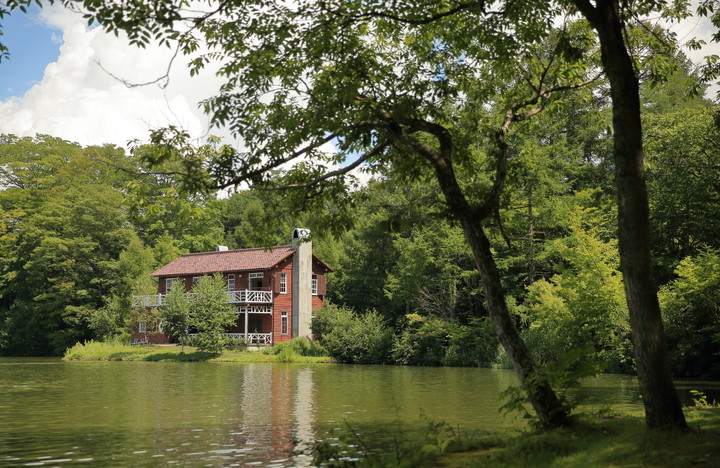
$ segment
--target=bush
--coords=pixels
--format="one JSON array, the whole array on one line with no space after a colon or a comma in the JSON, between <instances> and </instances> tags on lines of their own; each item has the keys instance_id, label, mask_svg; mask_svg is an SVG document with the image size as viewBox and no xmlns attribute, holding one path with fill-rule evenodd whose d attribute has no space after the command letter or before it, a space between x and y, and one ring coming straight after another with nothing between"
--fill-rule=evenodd
<instances>
[{"instance_id":1,"label":"bush","mask_svg":"<svg viewBox=\"0 0 720 468\"><path fill-rule=\"evenodd\" d=\"M395 362L402 365L418 365L437 366L442 365L450 340L456 326L451 323L435 317L424 317L417 314L408 314L408 323L402 332L394 339L392 349L392 357Z\"/></svg>"},{"instance_id":2,"label":"bush","mask_svg":"<svg viewBox=\"0 0 720 468\"><path fill-rule=\"evenodd\" d=\"M395 362L402 365L453 366L475 366L490 367L497 359L498 343L488 319L473 319L468 326L434 317L424 317L417 314L409 314L407 327L393 340L392 356Z\"/></svg>"},{"instance_id":3,"label":"bush","mask_svg":"<svg viewBox=\"0 0 720 468\"><path fill-rule=\"evenodd\" d=\"M694 257L688 257L681 261L675 272L679 277L662 288L659 297L663 313L672 369L675 374L686 377L700 377L714 379L720 378L720 361L717 356L720 352L720 251L707 250Z\"/></svg>"},{"instance_id":4,"label":"bush","mask_svg":"<svg viewBox=\"0 0 720 468\"><path fill-rule=\"evenodd\" d=\"M303 337L298 337L286 342L279 343L262 351L266 354L280 355L284 353L291 353L297 356L327 356L327 352L323 346L316 341Z\"/></svg>"},{"instance_id":5,"label":"bush","mask_svg":"<svg viewBox=\"0 0 720 468\"><path fill-rule=\"evenodd\" d=\"M374 311L359 315L347 308L328 304L316 313L312 323L312 331L331 356L338 361L344 363L377 364L388 362L392 338L392 332L378 313Z\"/></svg>"},{"instance_id":6,"label":"bush","mask_svg":"<svg viewBox=\"0 0 720 468\"><path fill-rule=\"evenodd\" d=\"M497 362L499 351L499 343L491 322L488 317L471 319L468 326L458 326L456 330L450 337L450 342L441 364L449 366L464 366L491 367Z\"/></svg>"}]
</instances>

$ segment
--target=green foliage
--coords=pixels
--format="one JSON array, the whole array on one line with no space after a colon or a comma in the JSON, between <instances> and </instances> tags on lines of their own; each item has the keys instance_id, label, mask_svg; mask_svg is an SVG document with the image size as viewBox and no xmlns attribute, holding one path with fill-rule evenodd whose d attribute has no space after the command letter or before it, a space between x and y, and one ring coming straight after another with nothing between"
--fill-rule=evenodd
<instances>
[{"instance_id":1,"label":"green foliage","mask_svg":"<svg viewBox=\"0 0 720 468\"><path fill-rule=\"evenodd\" d=\"M221 274L217 273L212 276L203 276L193 288L189 303L191 318L189 324L197 330L197 334L193 340L193 344L198 350L219 353L228 345L229 338L225 335L226 329L234 324L237 319L237 313L234 305L227 302L226 282Z\"/></svg>"},{"instance_id":2,"label":"green foliage","mask_svg":"<svg viewBox=\"0 0 720 468\"><path fill-rule=\"evenodd\" d=\"M662 288L659 295L664 318L672 368L679 375L710 378L718 378L720 374L720 365L717 360L720 353L720 251L708 249L696 256L683 259L676 269L677 278Z\"/></svg>"},{"instance_id":3,"label":"green foliage","mask_svg":"<svg viewBox=\"0 0 720 468\"><path fill-rule=\"evenodd\" d=\"M578 207L572 216L569 235L546 244L544 255L555 258L557 273L548 280L540 280L528 287L527 302L517 309L528 325L524 333L527 343L539 361L544 364L566 361L569 355L575 358L566 363L569 369L583 369L588 366L616 372L631 370L630 335L627 310L615 241L605 242L598 237L597 228L588 226L584 220L593 218L595 209Z\"/></svg>"},{"instance_id":4,"label":"green foliage","mask_svg":"<svg viewBox=\"0 0 720 468\"><path fill-rule=\"evenodd\" d=\"M62 185L77 182L71 177L65 178L64 172L70 169L64 164L50 167L48 162L37 163L38 169L48 169L39 179L37 170L29 174L19 162L14 167L18 171L6 172L5 177L21 185L0 191L0 206L8 215L6 220L12 227L0 241L3 260L0 265L0 319L8 333L0 347L10 354L56 355L77 341L90 338L93 334L90 324L94 311L102 308L119 282L117 272L119 255L131 237L121 208L122 194L100 181L86 185ZM13 154L17 147L15 143L0 146L0 157ZM83 162L80 147L66 146L62 149ZM79 184L84 174L81 166L76 168ZM34 188L23 188L24 179Z\"/></svg>"},{"instance_id":5,"label":"green foliage","mask_svg":"<svg viewBox=\"0 0 720 468\"><path fill-rule=\"evenodd\" d=\"M690 390L692 397L693 404L692 409L701 409L720 408L720 403L714 400L713 402L709 402L706 395L702 392L697 390Z\"/></svg>"},{"instance_id":6,"label":"green foliage","mask_svg":"<svg viewBox=\"0 0 720 468\"><path fill-rule=\"evenodd\" d=\"M394 362L404 365L427 365L474 366L489 367L497 360L498 343L489 319L473 319L470 326L465 326L453 321L448 321L434 316L426 317L415 314L407 315L408 324L394 338L391 355Z\"/></svg>"},{"instance_id":7,"label":"green foliage","mask_svg":"<svg viewBox=\"0 0 720 468\"><path fill-rule=\"evenodd\" d=\"M673 279L673 272L679 261L688 256L698 255L703 247L720 248L720 237L716 234L720 229L720 199L717 188L717 182L720 178L720 131L715 121L719 109L705 105L699 105L660 113L648 113L644 120L647 137L648 190L650 199L651 229L654 253L659 265L657 273L662 284Z\"/></svg>"},{"instance_id":8,"label":"green foliage","mask_svg":"<svg viewBox=\"0 0 720 468\"><path fill-rule=\"evenodd\" d=\"M153 257L152 250L145 247L140 239L133 233L127 246L120 254L117 263L117 270L120 280L114 288L106 305L93 313L89 319L89 325L97 337L108 339L114 336L123 336L128 334L129 327L132 310L132 294L154 294L157 288L156 281L150 278L149 274L153 271L155 264Z\"/></svg>"},{"instance_id":9,"label":"green foliage","mask_svg":"<svg viewBox=\"0 0 720 468\"><path fill-rule=\"evenodd\" d=\"M190 301L185 293L184 286L181 282L175 282L165 300L165 306L157 309L158 318L162 323L163 332L181 344L183 351L188 337L191 323L191 305Z\"/></svg>"},{"instance_id":10,"label":"green foliage","mask_svg":"<svg viewBox=\"0 0 720 468\"><path fill-rule=\"evenodd\" d=\"M379 364L388 362L388 356L392 338L392 332L380 315L373 311L362 314L358 314L347 308L326 304L323 308L315 312L312 324L313 335L335 360L345 363L368 364Z\"/></svg>"},{"instance_id":11,"label":"green foliage","mask_svg":"<svg viewBox=\"0 0 720 468\"><path fill-rule=\"evenodd\" d=\"M278 343L271 347L264 349L263 352L267 354L272 354L276 355L284 353L290 353L299 356L326 356L328 355L327 351L323 348L317 340L311 340L305 337L298 337L289 341Z\"/></svg>"}]
</instances>

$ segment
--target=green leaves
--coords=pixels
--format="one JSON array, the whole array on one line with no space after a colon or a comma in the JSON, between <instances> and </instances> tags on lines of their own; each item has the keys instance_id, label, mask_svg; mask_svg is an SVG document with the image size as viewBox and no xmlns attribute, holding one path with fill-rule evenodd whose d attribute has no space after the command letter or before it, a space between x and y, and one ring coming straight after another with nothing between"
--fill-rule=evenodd
<instances>
[{"instance_id":1,"label":"green leaves","mask_svg":"<svg viewBox=\"0 0 720 468\"><path fill-rule=\"evenodd\" d=\"M229 340L225 335L227 328L235 324L237 313L235 306L228 303L226 282L221 274L217 273L212 276L203 276L193 289L187 305L183 304L183 300L178 298L173 307L175 317L184 316L185 310L189 309L190 316L189 325L197 330L197 334L194 338L193 343L200 351L219 353L227 346Z\"/></svg>"}]
</instances>

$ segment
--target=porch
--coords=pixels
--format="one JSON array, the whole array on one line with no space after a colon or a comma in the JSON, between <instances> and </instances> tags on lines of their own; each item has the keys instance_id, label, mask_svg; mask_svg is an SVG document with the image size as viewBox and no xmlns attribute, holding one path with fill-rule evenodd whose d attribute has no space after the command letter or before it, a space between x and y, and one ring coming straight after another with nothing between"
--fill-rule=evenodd
<instances>
[{"instance_id":1,"label":"porch","mask_svg":"<svg viewBox=\"0 0 720 468\"><path fill-rule=\"evenodd\" d=\"M272 303L273 299L273 292L262 290L249 290L235 290L226 292L228 303L235 304L253 304ZM166 305L168 294L159 294L155 295L143 295L133 296L132 301L133 307L157 307ZM187 293L186 296L192 296L194 293Z\"/></svg>"}]
</instances>

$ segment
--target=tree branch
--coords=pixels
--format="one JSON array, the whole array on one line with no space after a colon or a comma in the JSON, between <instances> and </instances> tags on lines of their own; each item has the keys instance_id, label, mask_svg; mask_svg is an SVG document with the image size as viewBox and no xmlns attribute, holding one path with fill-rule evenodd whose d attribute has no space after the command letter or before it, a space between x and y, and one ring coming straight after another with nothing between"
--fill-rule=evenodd
<instances>
[{"instance_id":1,"label":"tree branch","mask_svg":"<svg viewBox=\"0 0 720 468\"><path fill-rule=\"evenodd\" d=\"M489 14L484 11L486 3L484 0L461 3L451 9L428 16L424 17L410 18L402 17L398 15L380 11L371 11L357 14L353 14L337 11L331 11L329 12L346 18L351 21L361 20L371 18L381 18L388 19L402 23L412 25L426 25L464 10L468 10L474 8L481 8L483 14ZM505 12L488 12L494 14L501 14Z\"/></svg>"},{"instance_id":2,"label":"tree branch","mask_svg":"<svg viewBox=\"0 0 720 468\"><path fill-rule=\"evenodd\" d=\"M294 184L268 188L258 187L262 190L278 190L304 188L310 188L332 178L347 174L368 160L382 152L391 143L387 140L378 144L371 150L365 153L352 163L346 166L324 174L306 183L300 184Z\"/></svg>"}]
</instances>

